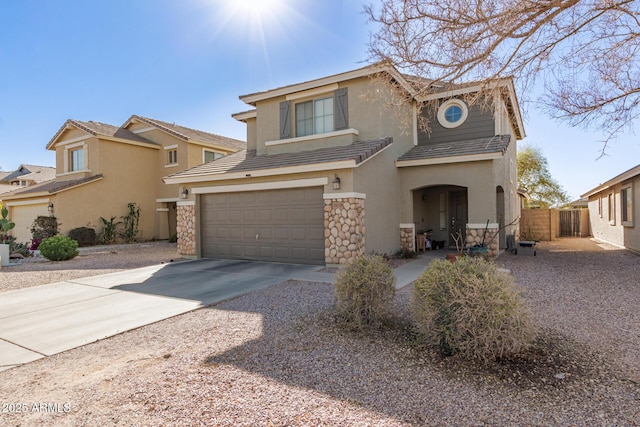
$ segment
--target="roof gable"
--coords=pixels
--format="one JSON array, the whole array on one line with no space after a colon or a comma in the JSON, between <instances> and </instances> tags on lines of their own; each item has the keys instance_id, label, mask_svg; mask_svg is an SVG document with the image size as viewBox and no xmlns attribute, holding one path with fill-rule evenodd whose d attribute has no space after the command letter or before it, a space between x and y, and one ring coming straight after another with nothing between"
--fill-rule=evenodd
<instances>
[{"instance_id":1,"label":"roof gable","mask_svg":"<svg viewBox=\"0 0 640 427\"><path fill-rule=\"evenodd\" d=\"M66 131L72 129L77 129L91 136L122 142L129 142L139 144L156 146L157 144L130 131L121 127L117 127L113 125L92 121L85 122L73 119L68 119L57 132L47 145L47 149L52 150L59 141Z\"/></svg>"},{"instance_id":2,"label":"roof gable","mask_svg":"<svg viewBox=\"0 0 640 427\"><path fill-rule=\"evenodd\" d=\"M127 128L132 124L138 122L144 123L161 131L169 134L186 142L195 142L218 146L232 150L240 150L246 148L246 142L231 138L203 131L190 128L172 123L165 122L160 120L150 118L136 115L132 115L123 125L122 128Z\"/></svg>"}]
</instances>

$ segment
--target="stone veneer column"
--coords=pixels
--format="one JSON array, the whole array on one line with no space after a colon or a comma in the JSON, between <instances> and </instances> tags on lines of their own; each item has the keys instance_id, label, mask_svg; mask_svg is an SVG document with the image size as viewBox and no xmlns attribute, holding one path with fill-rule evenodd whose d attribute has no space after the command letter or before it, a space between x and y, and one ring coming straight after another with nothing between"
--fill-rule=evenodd
<instances>
[{"instance_id":1,"label":"stone veneer column","mask_svg":"<svg viewBox=\"0 0 640 427\"><path fill-rule=\"evenodd\" d=\"M414 252L416 251L415 228L415 224L411 223L405 224L400 224L400 247L405 250Z\"/></svg>"},{"instance_id":2,"label":"stone veneer column","mask_svg":"<svg viewBox=\"0 0 640 427\"><path fill-rule=\"evenodd\" d=\"M490 258L497 257L499 253L498 238L497 231L498 233L498 224L494 223L489 223L488 228L486 225L476 224L467 224L465 242L465 248L468 248L472 246L482 244L484 234L484 243L488 248L488 255ZM487 230L485 234L485 229Z\"/></svg>"},{"instance_id":3,"label":"stone veneer column","mask_svg":"<svg viewBox=\"0 0 640 427\"><path fill-rule=\"evenodd\" d=\"M337 194L325 194L324 207L325 249L325 264L345 264L355 257L365 254L365 229L364 220L365 216L364 201L364 195L356 194L343 195Z\"/></svg>"},{"instance_id":4,"label":"stone veneer column","mask_svg":"<svg viewBox=\"0 0 640 427\"><path fill-rule=\"evenodd\" d=\"M196 256L196 209L195 202L177 202L177 250L178 254L192 256Z\"/></svg>"}]
</instances>

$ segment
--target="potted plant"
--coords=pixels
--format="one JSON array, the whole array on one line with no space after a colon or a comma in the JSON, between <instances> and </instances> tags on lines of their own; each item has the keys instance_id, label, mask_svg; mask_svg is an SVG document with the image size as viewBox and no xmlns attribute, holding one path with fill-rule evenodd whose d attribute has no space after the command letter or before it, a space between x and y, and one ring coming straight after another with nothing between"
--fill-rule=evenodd
<instances>
[{"instance_id":1,"label":"potted plant","mask_svg":"<svg viewBox=\"0 0 640 427\"><path fill-rule=\"evenodd\" d=\"M9 265L10 261L10 252L9 237L8 232L15 227L15 223L8 219L8 210L5 206L0 209L0 257L1 265L4 266Z\"/></svg>"}]
</instances>

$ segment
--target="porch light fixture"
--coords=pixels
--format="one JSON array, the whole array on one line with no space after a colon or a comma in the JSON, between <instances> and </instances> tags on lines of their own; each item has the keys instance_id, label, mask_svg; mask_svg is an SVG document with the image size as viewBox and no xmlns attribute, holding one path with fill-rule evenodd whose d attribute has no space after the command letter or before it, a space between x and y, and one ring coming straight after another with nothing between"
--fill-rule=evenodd
<instances>
[{"instance_id":1,"label":"porch light fixture","mask_svg":"<svg viewBox=\"0 0 640 427\"><path fill-rule=\"evenodd\" d=\"M52 215L53 217L54 211L54 205L51 201L48 205L48 211L51 217Z\"/></svg>"},{"instance_id":2,"label":"porch light fixture","mask_svg":"<svg viewBox=\"0 0 640 427\"><path fill-rule=\"evenodd\" d=\"M340 185L341 181L339 177L335 173L335 177L333 181L332 180L333 188L334 190L338 190L340 189Z\"/></svg>"},{"instance_id":3,"label":"porch light fixture","mask_svg":"<svg viewBox=\"0 0 640 427\"><path fill-rule=\"evenodd\" d=\"M186 199L189 193L187 188L185 187L183 187L183 189L180 194L182 199Z\"/></svg>"}]
</instances>

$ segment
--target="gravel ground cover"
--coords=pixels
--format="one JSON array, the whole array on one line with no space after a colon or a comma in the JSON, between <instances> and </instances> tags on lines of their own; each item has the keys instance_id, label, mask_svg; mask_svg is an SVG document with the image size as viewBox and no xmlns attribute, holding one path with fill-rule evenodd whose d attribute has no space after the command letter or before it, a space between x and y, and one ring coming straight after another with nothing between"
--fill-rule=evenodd
<instances>
[{"instance_id":1,"label":"gravel ground cover","mask_svg":"<svg viewBox=\"0 0 640 427\"><path fill-rule=\"evenodd\" d=\"M177 252L177 244L164 241L151 242L130 244L119 244L79 248L79 255L72 260L64 261L50 261L43 257L31 257L21 260L12 260L13 265L0 268L0 292L15 289L103 274L179 260L181 259Z\"/></svg>"},{"instance_id":2,"label":"gravel ground cover","mask_svg":"<svg viewBox=\"0 0 640 427\"><path fill-rule=\"evenodd\" d=\"M394 308L394 319L389 328L363 336L342 330L333 322L331 285L296 281L287 282L207 308L198 310L0 373L0 425L202 425L407 426L411 425L502 426L514 425L631 426L640 424L640 283L640 258L628 252L597 245L588 239L566 239L539 245L538 256L503 254L497 262L512 271L532 306L543 331L540 341L524 359L483 366L454 358L444 358L421 346L409 327L406 306L410 289L399 291Z\"/></svg>"}]
</instances>

